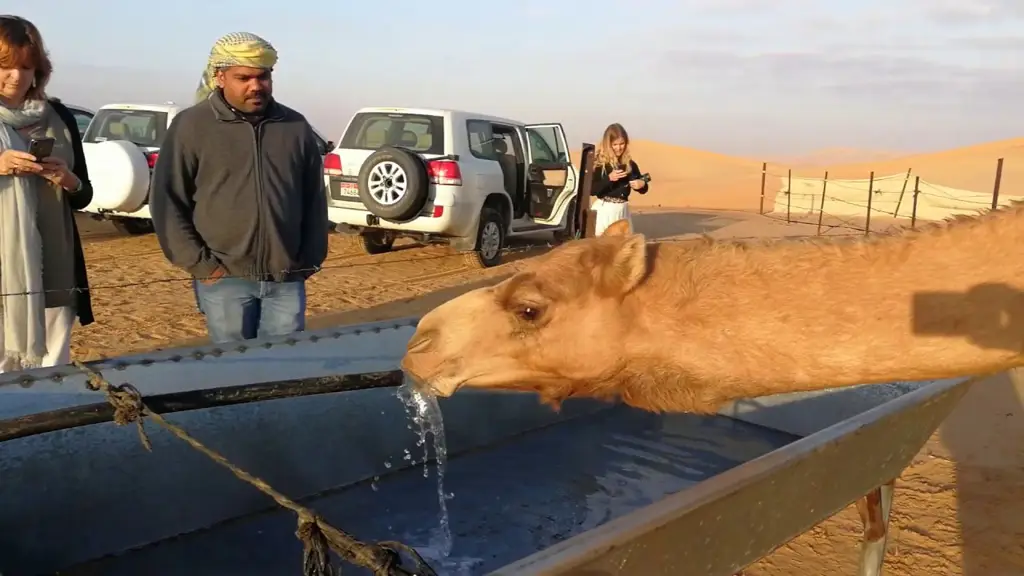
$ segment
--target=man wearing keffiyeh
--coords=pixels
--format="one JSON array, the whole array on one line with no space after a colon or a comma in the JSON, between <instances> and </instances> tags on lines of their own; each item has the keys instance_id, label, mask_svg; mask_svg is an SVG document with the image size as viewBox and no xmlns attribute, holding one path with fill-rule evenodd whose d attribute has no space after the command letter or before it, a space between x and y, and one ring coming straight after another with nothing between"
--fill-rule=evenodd
<instances>
[{"instance_id":1,"label":"man wearing keffiyeh","mask_svg":"<svg viewBox=\"0 0 1024 576\"><path fill-rule=\"evenodd\" d=\"M191 273L198 306L205 316L211 340L218 343L269 336L280 336L305 329L305 281L317 271L326 257L328 228L321 153L312 129L303 116L273 99L272 72L279 55L270 43L252 33L240 32L225 35L213 45L196 94L197 103L175 116L165 136L152 177L150 208L160 246L171 263Z\"/></svg>"},{"instance_id":2,"label":"man wearing keffiyeh","mask_svg":"<svg viewBox=\"0 0 1024 576\"><path fill-rule=\"evenodd\" d=\"M216 41L212 48L196 94L197 101L203 100L218 88L225 89L225 96L233 106L247 113L253 113L245 109L250 99L259 97L259 101L266 103L272 92L271 74L278 58L277 52L271 44L257 35L245 32L228 33ZM232 68L239 68L242 70L228 70Z\"/></svg>"}]
</instances>

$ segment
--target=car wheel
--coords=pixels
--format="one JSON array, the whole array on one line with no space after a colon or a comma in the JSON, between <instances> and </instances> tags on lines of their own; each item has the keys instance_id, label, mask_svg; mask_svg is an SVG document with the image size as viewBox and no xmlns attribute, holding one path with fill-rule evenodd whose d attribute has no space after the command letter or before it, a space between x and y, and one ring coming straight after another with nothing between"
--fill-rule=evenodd
<instances>
[{"instance_id":1,"label":"car wheel","mask_svg":"<svg viewBox=\"0 0 1024 576\"><path fill-rule=\"evenodd\" d=\"M363 249L368 254L380 254L392 251L395 238L393 234L385 232L373 232L361 234Z\"/></svg>"},{"instance_id":2,"label":"car wheel","mask_svg":"<svg viewBox=\"0 0 1024 576\"><path fill-rule=\"evenodd\" d=\"M484 207L481 212L474 252L466 254L466 261L471 267L484 268L492 267L501 263L505 245L505 222L500 212L490 207Z\"/></svg>"},{"instance_id":3,"label":"car wheel","mask_svg":"<svg viewBox=\"0 0 1024 576\"><path fill-rule=\"evenodd\" d=\"M371 154L363 164L358 177L359 196L368 211L380 218L396 222L407 221L417 216L427 202L429 187L425 162L415 153L401 148L386 146Z\"/></svg>"},{"instance_id":4,"label":"car wheel","mask_svg":"<svg viewBox=\"0 0 1024 576\"><path fill-rule=\"evenodd\" d=\"M373 255L385 253L392 250L395 237L394 233L383 231L366 231L361 231L341 234L341 240L342 244L354 252Z\"/></svg>"},{"instance_id":5,"label":"car wheel","mask_svg":"<svg viewBox=\"0 0 1024 576\"><path fill-rule=\"evenodd\" d=\"M136 218L112 218L111 222L115 229L123 234L132 235L143 235L153 233L154 229L152 221L148 219Z\"/></svg>"},{"instance_id":6,"label":"car wheel","mask_svg":"<svg viewBox=\"0 0 1024 576\"><path fill-rule=\"evenodd\" d=\"M567 224L565 229L554 231L554 239L556 244L560 244L579 238L578 227L578 215L576 214L577 200L573 199L570 203L567 214Z\"/></svg>"}]
</instances>

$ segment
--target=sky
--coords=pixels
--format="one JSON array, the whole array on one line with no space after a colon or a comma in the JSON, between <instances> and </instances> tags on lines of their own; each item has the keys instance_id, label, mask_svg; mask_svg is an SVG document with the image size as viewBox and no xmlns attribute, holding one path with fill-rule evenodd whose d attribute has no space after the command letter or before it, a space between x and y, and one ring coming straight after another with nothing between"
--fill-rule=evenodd
<instances>
[{"instance_id":1,"label":"sky","mask_svg":"<svg viewBox=\"0 0 1024 576\"><path fill-rule=\"evenodd\" d=\"M48 92L69 102L94 108L114 101L189 103L213 42L226 32L249 31L267 38L280 52L274 76L276 99L303 113L330 140L340 137L352 113L363 105L455 108L539 123L562 122L572 146L597 140L606 124L620 121L633 137L739 155L774 157L836 147L905 152L929 151L1024 135L1024 0L997 0L525 0L493 3L464 0L402 1L291 0L282 4L268 0L177 0L173 2L4 0L3 11L31 19L40 29L57 68Z\"/></svg>"}]
</instances>

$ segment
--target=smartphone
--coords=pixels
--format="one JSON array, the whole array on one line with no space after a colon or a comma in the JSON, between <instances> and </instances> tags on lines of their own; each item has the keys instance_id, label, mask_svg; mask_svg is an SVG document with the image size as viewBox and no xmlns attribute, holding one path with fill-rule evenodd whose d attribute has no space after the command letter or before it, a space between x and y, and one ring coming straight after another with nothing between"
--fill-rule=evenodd
<instances>
[{"instance_id":1,"label":"smartphone","mask_svg":"<svg viewBox=\"0 0 1024 576\"><path fill-rule=\"evenodd\" d=\"M55 142L55 138L49 137L30 140L28 153L34 156L37 162L52 155Z\"/></svg>"}]
</instances>

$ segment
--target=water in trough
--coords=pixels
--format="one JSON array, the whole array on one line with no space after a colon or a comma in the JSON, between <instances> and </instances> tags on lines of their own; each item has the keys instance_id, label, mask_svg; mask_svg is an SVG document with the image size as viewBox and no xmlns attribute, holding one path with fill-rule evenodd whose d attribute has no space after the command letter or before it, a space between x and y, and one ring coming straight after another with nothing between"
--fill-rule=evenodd
<instances>
[{"instance_id":1,"label":"water in trough","mask_svg":"<svg viewBox=\"0 0 1024 576\"><path fill-rule=\"evenodd\" d=\"M461 576L484 574L654 502L793 441L793 436L731 419L681 414L652 414L621 406L615 406L519 434L488 446L459 453L447 462L444 489L457 496L446 502L451 540L438 525L438 483L424 480L421 466L394 466L376 480L355 484L303 501L333 523L365 541L398 540L415 547L440 575ZM186 573L272 575L299 573L302 545L294 538L295 515L282 509L248 516L60 571L61 575L174 576ZM363 570L344 565L345 575L369 574ZM395 391L380 390L393 398Z\"/></svg>"}]
</instances>

